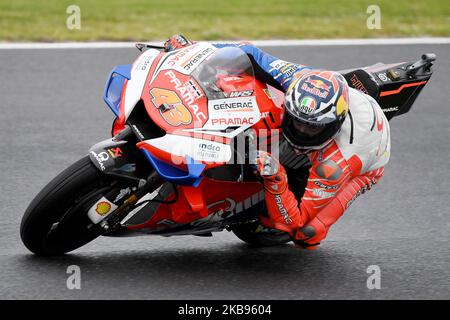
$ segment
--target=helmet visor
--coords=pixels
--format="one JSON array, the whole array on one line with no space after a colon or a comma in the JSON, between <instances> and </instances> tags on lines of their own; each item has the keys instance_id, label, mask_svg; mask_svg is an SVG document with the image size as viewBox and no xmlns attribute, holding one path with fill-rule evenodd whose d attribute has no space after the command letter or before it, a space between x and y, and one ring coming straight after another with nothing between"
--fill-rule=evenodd
<instances>
[{"instance_id":1,"label":"helmet visor","mask_svg":"<svg viewBox=\"0 0 450 320\"><path fill-rule=\"evenodd\" d=\"M286 110L283 120L282 125L283 134L293 146L299 149L315 149L323 146L333 138L339 129L340 125L337 123L332 123L324 125L313 125L299 120L295 118Z\"/></svg>"}]
</instances>

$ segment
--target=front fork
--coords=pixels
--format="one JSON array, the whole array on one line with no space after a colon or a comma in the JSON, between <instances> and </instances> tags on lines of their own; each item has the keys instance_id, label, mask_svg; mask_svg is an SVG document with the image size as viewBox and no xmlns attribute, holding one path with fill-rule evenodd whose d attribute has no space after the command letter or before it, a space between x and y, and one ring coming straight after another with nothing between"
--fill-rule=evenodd
<instances>
[{"instance_id":1,"label":"front fork","mask_svg":"<svg viewBox=\"0 0 450 320\"><path fill-rule=\"evenodd\" d=\"M120 224L126 217L135 207L139 199L140 199L148 193L153 192L157 187L161 185L162 181L157 173L153 172L147 179L144 184L138 188L132 187L134 191L130 191L129 195L123 193L123 190L130 190L129 186L124 187L120 186L113 188L110 192L105 195L92 206L88 212L88 215L94 225L100 223L101 228L105 231L109 231ZM100 204L105 202L109 203L111 208L108 213L103 215L93 211L97 210Z\"/></svg>"},{"instance_id":2,"label":"front fork","mask_svg":"<svg viewBox=\"0 0 450 320\"><path fill-rule=\"evenodd\" d=\"M127 127L111 139L104 140L90 148L89 152L89 156L93 164L103 173L114 177L116 182L110 191L99 199L88 211L88 216L92 222L92 226L99 224L104 231L108 231L113 227L119 224L134 207L138 200L148 193L153 191L163 182L157 172L153 170L144 156L136 146L136 139L131 129Z\"/></svg>"}]
</instances>

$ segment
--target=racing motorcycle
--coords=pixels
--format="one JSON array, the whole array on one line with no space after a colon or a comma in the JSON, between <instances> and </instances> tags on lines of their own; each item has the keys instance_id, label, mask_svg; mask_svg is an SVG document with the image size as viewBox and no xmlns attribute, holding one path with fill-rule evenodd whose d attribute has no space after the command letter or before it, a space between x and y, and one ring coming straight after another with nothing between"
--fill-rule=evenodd
<instances>
[{"instance_id":1,"label":"racing motorcycle","mask_svg":"<svg viewBox=\"0 0 450 320\"><path fill-rule=\"evenodd\" d=\"M104 100L115 115L110 138L94 145L84 157L66 169L45 186L29 205L22 219L20 230L22 241L29 250L38 255L60 255L80 247L99 236L122 237L145 235L175 236L180 235L211 236L212 232L228 230L250 245L263 246L282 244L290 241L288 234L261 226L257 217L265 211L264 192L249 160L252 149L277 148L281 158L289 158L289 150L286 143L275 143L283 114L283 93L256 79L251 60L239 47L217 48L208 43L199 42L193 45L167 53L162 48L143 43L135 44L141 53L131 65L118 65L111 72L104 88ZM351 86L375 98L389 119L408 112L418 95L431 77L435 54L424 54L419 61L388 64L379 63L371 66L341 71Z\"/></svg>"}]
</instances>

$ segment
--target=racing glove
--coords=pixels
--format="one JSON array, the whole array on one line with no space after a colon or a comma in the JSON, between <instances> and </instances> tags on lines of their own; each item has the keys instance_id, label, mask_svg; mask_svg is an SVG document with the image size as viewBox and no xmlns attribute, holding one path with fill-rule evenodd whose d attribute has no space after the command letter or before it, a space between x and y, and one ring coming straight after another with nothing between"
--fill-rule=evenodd
<instances>
[{"instance_id":1,"label":"racing glove","mask_svg":"<svg viewBox=\"0 0 450 320\"><path fill-rule=\"evenodd\" d=\"M309 225L302 227L301 219L298 210L287 210L281 195L288 189L288 182L287 175L283 166L273 157L269 153L262 151L257 151L255 160L257 172L262 179L265 192L265 196L268 209L269 218L262 215L259 216L261 223L267 227L285 231L290 235L292 240L298 248L313 250L317 248L320 242L310 242L309 239L314 239L317 233L313 225ZM277 209L272 210L274 207ZM298 204L295 202L295 206Z\"/></svg>"},{"instance_id":2,"label":"racing glove","mask_svg":"<svg viewBox=\"0 0 450 320\"><path fill-rule=\"evenodd\" d=\"M172 36L164 43L164 49L167 53L168 52L180 49L187 46L194 44L194 42L188 39L182 35L181 34L177 34Z\"/></svg>"},{"instance_id":3,"label":"racing glove","mask_svg":"<svg viewBox=\"0 0 450 320\"><path fill-rule=\"evenodd\" d=\"M265 191L265 195L269 218L268 218L260 214L260 220L262 224L268 227L278 229L287 232L293 237L294 237L296 229L298 229L300 225L300 218L298 212L294 212L291 216L282 201L281 195L288 187L287 175L283 166L270 154L264 151L257 151L255 157L256 171L262 179L263 184ZM270 209L274 207L278 208L275 211Z\"/></svg>"}]
</instances>

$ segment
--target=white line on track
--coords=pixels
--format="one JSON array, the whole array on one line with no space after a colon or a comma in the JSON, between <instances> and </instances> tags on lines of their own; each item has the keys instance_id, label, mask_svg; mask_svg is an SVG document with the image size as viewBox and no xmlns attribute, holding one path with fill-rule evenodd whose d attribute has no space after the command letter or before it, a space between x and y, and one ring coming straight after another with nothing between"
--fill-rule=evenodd
<instances>
[{"instance_id":1,"label":"white line on track","mask_svg":"<svg viewBox=\"0 0 450 320\"><path fill-rule=\"evenodd\" d=\"M370 45L403 45L426 44L450 44L450 37L429 37L425 38L388 38L366 39L323 39L301 40L255 40L250 42L257 46L263 47L272 46L345 46ZM56 42L52 43L36 42L18 42L14 43L0 42L0 49L65 49L106 48L129 48L134 47L135 42ZM153 45L162 45L163 41L159 42L146 42ZM219 41L212 41L215 43L228 43L233 41Z\"/></svg>"}]
</instances>

